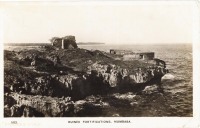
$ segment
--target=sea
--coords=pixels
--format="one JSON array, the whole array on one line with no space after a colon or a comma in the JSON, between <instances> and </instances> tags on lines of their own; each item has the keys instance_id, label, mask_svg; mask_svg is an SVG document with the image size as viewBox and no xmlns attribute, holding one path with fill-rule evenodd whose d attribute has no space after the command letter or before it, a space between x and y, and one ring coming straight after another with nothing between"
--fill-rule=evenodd
<instances>
[{"instance_id":1,"label":"sea","mask_svg":"<svg viewBox=\"0 0 200 128\"><path fill-rule=\"evenodd\" d=\"M130 92L126 94L115 94L111 96L107 100L114 100L108 102L114 105L102 111L99 116L106 116L139 117L182 117L193 117L193 84L192 73L193 69L192 64L192 44L167 44L157 45L159 44L151 45L147 45L81 45L78 47L91 50L99 50L109 52L110 49L116 49L131 50L137 52L155 52L155 57L165 61L167 65L167 69L169 69L169 73L164 76L162 80L162 91L160 91L156 85L152 85L148 87L146 87L144 91L140 94L134 94ZM118 100L116 100L117 96ZM119 100L120 98L123 100Z\"/></svg>"}]
</instances>

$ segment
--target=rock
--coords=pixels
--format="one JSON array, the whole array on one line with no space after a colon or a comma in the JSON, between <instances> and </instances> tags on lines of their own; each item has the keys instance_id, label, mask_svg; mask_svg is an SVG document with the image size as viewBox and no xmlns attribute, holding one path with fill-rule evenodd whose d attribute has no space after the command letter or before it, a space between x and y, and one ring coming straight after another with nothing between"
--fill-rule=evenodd
<instances>
[{"instance_id":1,"label":"rock","mask_svg":"<svg viewBox=\"0 0 200 128\"><path fill-rule=\"evenodd\" d=\"M135 100L133 99L137 96L136 95L130 92L129 93L121 94L117 93L113 94L114 97L118 99L125 100L129 100L130 101Z\"/></svg>"},{"instance_id":2,"label":"rock","mask_svg":"<svg viewBox=\"0 0 200 128\"><path fill-rule=\"evenodd\" d=\"M133 106L137 106L138 104L138 102L131 102L130 105Z\"/></svg>"},{"instance_id":3,"label":"rock","mask_svg":"<svg viewBox=\"0 0 200 128\"><path fill-rule=\"evenodd\" d=\"M162 80L172 80L176 77L171 74L168 73L166 74L162 77Z\"/></svg>"},{"instance_id":4,"label":"rock","mask_svg":"<svg viewBox=\"0 0 200 128\"><path fill-rule=\"evenodd\" d=\"M85 115L90 116L96 116L101 113L101 111L103 107L103 106L96 101L95 102L87 101L77 101L76 103L75 101L74 111L77 116L87 116Z\"/></svg>"},{"instance_id":5,"label":"rock","mask_svg":"<svg viewBox=\"0 0 200 128\"><path fill-rule=\"evenodd\" d=\"M76 49L78 50L72 50L71 53L64 53L68 51L58 51L57 55L48 54L46 58L42 58L44 57L40 51L40 56L37 55L39 52L34 51L33 60L37 61L36 70L43 70L47 71L54 70L58 72L55 76L49 75L47 78L46 76L38 77L29 84L24 83L20 88L14 89L14 85L11 89L13 91L20 92L27 94L45 95L50 96L56 96L60 97L65 96L70 96L75 99L80 99L92 94L101 94L106 93L112 88L129 89L138 84L146 83L150 80L157 75L162 75L162 68L147 69L147 70L141 68L137 68L133 71L127 69L120 66L113 63L107 64L103 64L102 62L94 61L91 57L95 56L99 56L100 58L104 58L106 61L110 59L101 52L97 51L91 52L91 51ZM81 53L86 60L87 70L85 70L83 65L79 66L82 68L80 70L74 71L71 70L67 71L63 68L59 71L58 64L64 64L68 61L63 60L62 53L65 57L67 54L72 63L76 63L76 61L79 61L81 56L77 59L70 58L74 54L79 56ZM82 70L85 71L84 75L74 74L74 72L78 72ZM86 57L90 57L89 61ZM24 54L23 52L20 54ZM62 71L62 73L59 72Z\"/></svg>"},{"instance_id":6,"label":"rock","mask_svg":"<svg viewBox=\"0 0 200 128\"><path fill-rule=\"evenodd\" d=\"M160 82L160 78L167 72L164 66L153 66L144 62L135 60L133 61L127 61L115 60L115 56L98 50L92 51L76 48L72 45L67 49L61 49L55 50L56 48L49 47L42 48L44 47L37 48L33 50L22 50L19 52L12 51L14 52L5 51L4 72L4 84L5 92L12 93L5 96L5 111L8 111L13 105L12 111L12 115L19 116L16 112L19 108L21 116L27 117L40 116L75 116L79 115L83 116L87 112L92 115L93 114L87 110L91 110L97 114L104 107L119 105L121 105L111 101L109 102L102 101L102 98L97 98L96 95L104 95L112 93L126 93L123 95L114 97L115 101L123 100L122 106L130 105L131 99L135 99L137 97L132 94L125 94L128 92L139 92L144 89L147 85L151 85L155 82ZM75 102L83 99L87 100L83 103ZM11 114L7 113L5 114L11 117ZM9 99L8 96L10 96L14 99ZM75 41L75 36L71 41ZM146 87L145 91L149 92ZM76 103L69 103L73 101ZM20 106L18 108L14 105ZM93 94L96 98L92 97ZM34 69L30 66L34 66ZM19 95L13 95L14 93ZM22 107L23 105L28 107ZM70 48L74 47L74 49Z\"/></svg>"},{"instance_id":7,"label":"rock","mask_svg":"<svg viewBox=\"0 0 200 128\"><path fill-rule=\"evenodd\" d=\"M32 117L37 116L35 117L42 116L48 116L46 117L53 116L70 116L69 113L72 115L74 103L68 100L64 99L60 100L57 98L37 96L25 95L24 94L22 95L15 93L13 93L9 96L14 97L18 104L15 104L10 108L11 112L11 116L18 117L22 117L20 116L27 117ZM19 96L23 98L22 99L18 98ZM67 99L69 99L68 97Z\"/></svg>"},{"instance_id":8,"label":"rock","mask_svg":"<svg viewBox=\"0 0 200 128\"><path fill-rule=\"evenodd\" d=\"M34 113L33 108L32 110L30 106L25 106L24 108L22 117L34 117Z\"/></svg>"},{"instance_id":9,"label":"rock","mask_svg":"<svg viewBox=\"0 0 200 128\"><path fill-rule=\"evenodd\" d=\"M10 108L11 112L11 117L20 117L21 115L20 107L18 105L14 105Z\"/></svg>"},{"instance_id":10,"label":"rock","mask_svg":"<svg viewBox=\"0 0 200 128\"><path fill-rule=\"evenodd\" d=\"M4 117L11 117L11 111L8 105L5 105L4 108Z\"/></svg>"},{"instance_id":11,"label":"rock","mask_svg":"<svg viewBox=\"0 0 200 128\"><path fill-rule=\"evenodd\" d=\"M145 71L140 68L139 67L136 71L135 69L135 73L128 73L130 72L126 69L122 68L119 66L112 64L114 65L104 65L96 63L95 63L87 68L98 77L102 77L103 83L103 84L107 84L110 87L115 87L119 86L122 88L126 88L128 85L128 87L143 83L146 83L152 80L155 76L160 75L164 75L164 72L162 72L162 68L147 69L146 71ZM95 72L97 73L94 73Z\"/></svg>"},{"instance_id":12,"label":"rock","mask_svg":"<svg viewBox=\"0 0 200 128\"><path fill-rule=\"evenodd\" d=\"M119 117L121 116L117 113L115 114L113 114L112 117Z\"/></svg>"},{"instance_id":13,"label":"rock","mask_svg":"<svg viewBox=\"0 0 200 128\"><path fill-rule=\"evenodd\" d=\"M8 95L4 95L4 106L5 104L8 108L12 106L17 103L15 99L7 94Z\"/></svg>"},{"instance_id":14,"label":"rock","mask_svg":"<svg viewBox=\"0 0 200 128\"><path fill-rule=\"evenodd\" d=\"M146 86L144 90L142 92L145 94L150 94L156 92L158 92L158 86L154 85L152 86Z\"/></svg>"}]
</instances>

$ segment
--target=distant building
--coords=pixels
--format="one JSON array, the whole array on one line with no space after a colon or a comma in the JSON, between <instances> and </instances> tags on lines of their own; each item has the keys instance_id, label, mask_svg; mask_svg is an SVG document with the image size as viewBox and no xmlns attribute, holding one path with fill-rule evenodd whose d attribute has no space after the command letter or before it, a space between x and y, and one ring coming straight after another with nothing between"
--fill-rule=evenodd
<instances>
[{"instance_id":1,"label":"distant building","mask_svg":"<svg viewBox=\"0 0 200 128\"><path fill-rule=\"evenodd\" d=\"M114 54L121 55L130 54L134 53L130 50L122 50L114 49L110 49L110 54Z\"/></svg>"},{"instance_id":2,"label":"distant building","mask_svg":"<svg viewBox=\"0 0 200 128\"><path fill-rule=\"evenodd\" d=\"M73 49L78 48L78 47L76 43L75 36L74 36L68 35L70 36L61 37L63 38L55 37L51 40L52 46L56 47L60 49Z\"/></svg>"},{"instance_id":3,"label":"distant building","mask_svg":"<svg viewBox=\"0 0 200 128\"><path fill-rule=\"evenodd\" d=\"M139 58L143 60L153 60L155 55L154 56L154 52L144 52L140 53L136 53L139 54Z\"/></svg>"},{"instance_id":4,"label":"distant building","mask_svg":"<svg viewBox=\"0 0 200 128\"><path fill-rule=\"evenodd\" d=\"M140 53L135 53L123 55L123 60L136 60L134 59L141 60L153 60L154 58L154 52L140 52L142 53L138 52Z\"/></svg>"},{"instance_id":5,"label":"distant building","mask_svg":"<svg viewBox=\"0 0 200 128\"><path fill-rule=\"evenodd\" d=\"M153 60L155 56L154 52L136 52L136 53L130 50L122 50L110 49L110 54L122 55L123 56L123 60L136 60L134 59L141 60Z\"/></svg>"}]
</instances>

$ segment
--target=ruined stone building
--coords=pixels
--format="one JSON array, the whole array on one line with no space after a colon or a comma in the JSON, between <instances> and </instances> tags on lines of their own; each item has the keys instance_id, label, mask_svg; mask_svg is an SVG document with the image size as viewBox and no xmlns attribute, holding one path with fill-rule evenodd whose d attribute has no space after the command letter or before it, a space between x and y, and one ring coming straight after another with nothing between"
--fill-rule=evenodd
<instances>
[{"instance_id":1,"label":"ruined stone building","mask_svg":"<svg viewBox=\"0 0 200 128\"><path fill-rule=\"evenodd\" d=\"M114 49L110 49L110 54L114 54L121 55L130 54L134 53L130 50L124 50Z\"/></svg>"},{"instance_id":2,"label":"ruined stone building","mask_svg":"<svg viewBox=\"0 0 200 128\"><path fill-rule=\"evenodd\" d=\"M153 60L155 55L154 56L154 52L137 52L139 53L134 53L123 55L123 59L126 60L136 60L134 59L141 60Z\"/></svg>"},{"instance_id":3,"label":"ruined stone building","mask_svg":"<svg viewBox=\"0 0 200 128\"><path fill-rule=\"evenodd\" d=\"M77 44L76 43L75 36L74 36L68 35L70 36L61 37L63 38L56 37L52 38L51 43L53 44L51 45L60 49L73 49L78 48Z\"/></svg>"},{"instance_id":4,"label":"ruined stone building","mask_svg":"<svg viewBox=\"0 0 200 128\"><path fill-rule=\"evenodd\" d=\"M154 52L134 52L130 50L122 50L114 49L110 49L110 54L122 55L124 60L136 60L134 59L141 60L153 60L155 56Z\"/></svg>"},{"instance_id":5,"label":"ruined stone building","mask_svg":"<svg viewBox=\"0 0 200 128\"><path fill-rule=\"evenodd\" d=\"M143 52L139 53L135 53L138 54L140 59L145 60L153 60L154 58L154 52Z\"/></svg>"}]
</instances>

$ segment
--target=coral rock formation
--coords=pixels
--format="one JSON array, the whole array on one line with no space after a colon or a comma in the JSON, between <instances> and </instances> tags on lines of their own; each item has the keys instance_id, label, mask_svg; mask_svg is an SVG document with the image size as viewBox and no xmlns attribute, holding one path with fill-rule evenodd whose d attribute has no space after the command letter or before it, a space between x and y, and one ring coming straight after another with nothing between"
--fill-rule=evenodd
<instances>
[{"instance_id":1,"label":"coral rock formation","mask_svg":"<svg viewBox=\"0 0 200 128\"><path fill-rule=\"evenodd\" d=\"M97 51L91 51L83 49L63 49L57 50L53 47L46 47L34 50L8 51L4 51L5 60L4 81L5 102L4 106L5 117L14 116L14 117L55 116L83 116L83 113L90 113L86 110L95 110L88 115L91 115L97 111L101 111L101 108L107 105L99 99L94 99L91 97L81 102L85 98L94 95L104 95L111 94L115 92L127 92L127 90L133 92L141 91L147 85L153 82L155 83L159 83L162 77L167 71L164 66L156 65L152 63L148 64L144 62L135 60L133 61L123 61L115 59L114 55L96 50Z\"/></svg>"}]
</instances>

